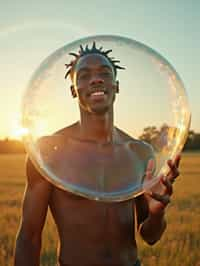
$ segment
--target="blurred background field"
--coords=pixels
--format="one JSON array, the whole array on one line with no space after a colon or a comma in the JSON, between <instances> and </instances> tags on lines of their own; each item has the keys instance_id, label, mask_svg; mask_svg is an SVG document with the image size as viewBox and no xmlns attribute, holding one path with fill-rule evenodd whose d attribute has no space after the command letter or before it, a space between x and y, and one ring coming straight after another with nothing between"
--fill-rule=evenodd
<instances>
[{"instance_id":1,"label":"blurred background field","mask_svg":"<svg viewBox=\"0 0 200 266\"><path fill-rule=\"evenodd\" d=\"M181 174L175 184L174 190L174 194L172 202L168 208L167 215L168 227L163 237L160 242L153 246L148 246L138 237L139 256L142 258L143 266L167 266L171 265L176 266L200 266L200 176L200 153L184 153L182 159L180 168ZM0 167L1 171L0 176L0 266L9 266L13 265L13 252L17 230L20 222L21 206L25 183L25 154L0 154ZM43 234L43 246L41 260L41 266L54 266L56 263L56 248L58 239L55 226L49 213Z\"/></svg>"}]
</instances>

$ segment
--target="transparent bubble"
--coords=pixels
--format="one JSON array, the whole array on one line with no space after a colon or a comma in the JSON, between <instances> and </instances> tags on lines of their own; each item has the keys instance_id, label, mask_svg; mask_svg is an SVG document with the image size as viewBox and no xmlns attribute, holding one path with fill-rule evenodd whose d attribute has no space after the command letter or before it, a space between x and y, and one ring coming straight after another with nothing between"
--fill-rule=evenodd
<instances>
[{"instance_id":1,"label":"transparent bubble","mask_svg":"<svg viewBox=\"0 0 200 266\"><path fill-rule=\"evenodd\" d=\"M22 111L23 119L23 126L27 131L24 142L30 157L40 173L52 183L60 188L91 199L106 201L120 201L135 197L154 184L160 174L166 174L168 170L167 162L169 158L173 159L182 149L186 140L190 124L190 114L187 97L183 83L174 68L158 53L145 45L127 38L116 36L91 36L66 45L56 51L43 61L33 75L24 94ZM91 49L94 41L97 48L103 47L102 51L112 50L106 55L113 60L121 60L113 63L126 69L118 69L116 78L119 83L119 93L115 82L115 100L113 106L113 123L110 111L106 111L98 114L93 110L80 111L81 99L72 97L70 88L72 84L70 77L64 79L67 71L65 64L69 64L75 57L68 54L72 52L77 54L81 44L84 49ZM88 70L84 70L87 76L89 70L89 78L79 75L84 61L88 67L88 60L83 56L78 61L77 73L73 81L76 89L77 79L90 79L89 83L82 89L90 92L85 97L86 103L101 106L109 101L113 88L108 88L108 70L113 68L104 65L95 53L89 56L92 61L96 55L97 59L90 65ZM147 180L145 174L147 163L151 158L155 158L155 168L152 178ZM105 62L110 66L110 61L103 56Z\"/></svg>"}]
</instances>

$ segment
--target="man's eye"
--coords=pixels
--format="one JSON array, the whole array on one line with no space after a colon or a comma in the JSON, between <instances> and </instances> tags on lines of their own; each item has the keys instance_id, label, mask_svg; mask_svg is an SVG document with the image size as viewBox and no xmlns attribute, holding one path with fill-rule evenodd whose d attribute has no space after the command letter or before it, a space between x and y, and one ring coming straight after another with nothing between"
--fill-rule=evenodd
<instances>
[{"instance_id":1,"label":"man's eye","mask_svg":"<svg viewBox=\"0 0 200 266\"><path fill-rule=\"evenodd\" d=\"M89 78L89 74L88 73L84 73L84 74L79 75L79 80L82 79L80 80L88 79Z\"/></svg>"},{"instance_id":2,"label":"man's eye","mask_svg":"<svg viewBox=\"0 0 200 266\"><path fill-rule=\"evenodd\" d=\"M101 76L106 77L110 77L111 75L111 73L109 72L103 72L102 71Z\"/></svg>"}]
</instances>

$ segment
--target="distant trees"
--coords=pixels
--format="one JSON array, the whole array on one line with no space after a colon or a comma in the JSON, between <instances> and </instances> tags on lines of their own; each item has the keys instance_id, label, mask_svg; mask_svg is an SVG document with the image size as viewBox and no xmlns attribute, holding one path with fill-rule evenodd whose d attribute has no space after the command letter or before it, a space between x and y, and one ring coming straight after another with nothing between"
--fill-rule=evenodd
<instances>
[{"instance_id":1,"label":"distant trees","mask_svg":"<svg viewBox=\"0 0 200 266\"><path fill-rule=\"evenodd\" d=\"M192 130L190 130L189 133L186 143L184 147L184 150L200 150L200 133L196 133Z\"/></svg>"},{"instance_id":2,"label":"distant trees","mask_svg":"<svg viewBox=\"0 0 200 266\"><path fill-rule=\"evenodd\" d=\"M21 141L15 140L6 139L4 140L0 140L0 153L25 153L25 151L23 143Z\"/></svg>"},{"instance_id":3,"label":"distant trees","mask_svg":"<svg viewBox=\"0 0 200 266\"><path fill-rule=\"evenodd\" d=\"M163 124L160 129L158 129L154 126L151 126L144 128L142 135L138 138L154 146L154 148L158 151L162 149L167 143L168 139L167 140L168 136L169 127L165 124Z\"/></svg>"},{"instance_id":4,"label":"distant trees","mask_svg":"<svg viewBox=\"0 0 200 266\"><path fill-rule=\"evenodd\" d=\"M151 126L144 128L142 135L138 138L152 145L158 151L164 148L168 142L169 140L173 144L175 138L179 135L180 131L176 128L170 127L166 124L163 124L159 130L156 126ZM200 150L200 133L196 133L192 130L190 130L184 147L184 151L189 150L193 151L198 150Z\"/></svg>"}]
</instances>

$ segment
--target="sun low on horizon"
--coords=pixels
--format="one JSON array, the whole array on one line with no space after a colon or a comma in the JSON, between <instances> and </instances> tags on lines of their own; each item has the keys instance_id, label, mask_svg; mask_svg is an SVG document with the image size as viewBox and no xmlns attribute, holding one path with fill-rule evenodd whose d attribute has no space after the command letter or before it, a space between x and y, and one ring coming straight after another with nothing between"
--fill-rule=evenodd
<instances>
[{"instance_id":1,"label":"sun low on horizon","mask_svg":"<svg viewBox=\"0 0 200 266\"><path fill-rule=\"evenodd\" d=\"M7 137L10 139L18 140L22 141L24 136L26 136L28 133L29 132L28 129L22 126L20 116L19 114L15 114L14 116L13 114L12 122L11 120L9 132Z\"/></svg>"},{"instance_id":2,"label":"sun low on horizon","mask_svg":"<svg viewBox=\"0 0 200 266\"><path fill-rule=\"evenodd\" d=\"M14 129L9 136L10 139L18 140L22 141L23 138L26 134L27 136L28 130L28 129L21 127L17 127L19 128Z\"/></svg>"}]
</instances>

